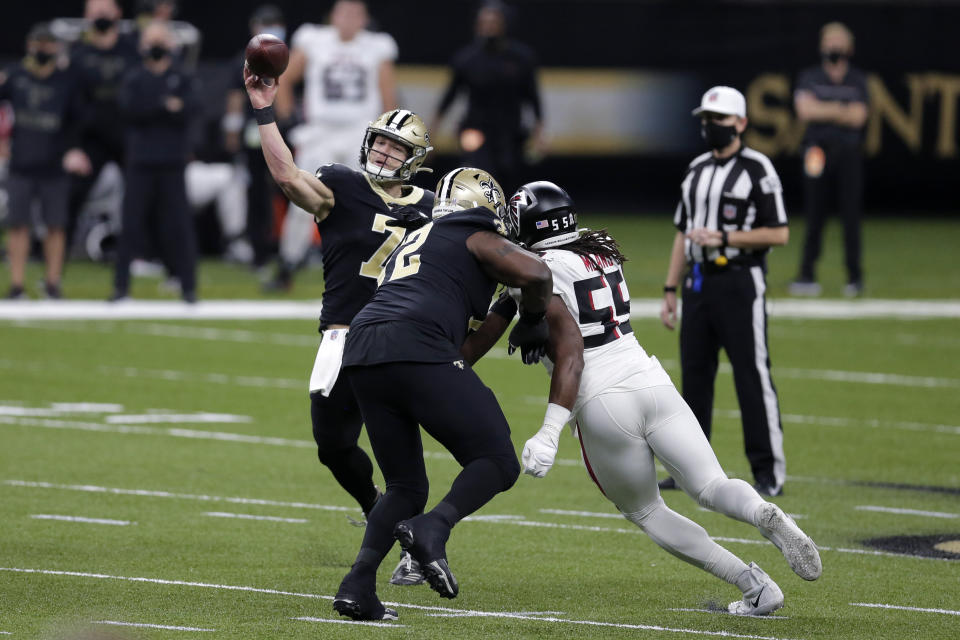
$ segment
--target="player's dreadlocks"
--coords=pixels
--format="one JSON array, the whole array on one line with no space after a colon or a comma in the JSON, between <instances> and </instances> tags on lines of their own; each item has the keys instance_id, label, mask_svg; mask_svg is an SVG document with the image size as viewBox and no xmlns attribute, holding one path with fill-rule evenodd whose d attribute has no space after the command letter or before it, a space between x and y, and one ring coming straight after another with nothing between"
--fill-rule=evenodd
<instances>
[{"instance_id":1,"label":"player's dreadlocks","mask_svg":"<svg viewBox=\"0 0 960 640\"><path fill-rule=\"evenodd\" d=\"M622 252L619 245L609 234L607 229L595 230L580 230L580 236L575 240L564 245L563 248L585 257L592 263L597 270L602 270L592 256L596 256L615 261L622 264L628 260Z\"/></svg>"}]
</instances>

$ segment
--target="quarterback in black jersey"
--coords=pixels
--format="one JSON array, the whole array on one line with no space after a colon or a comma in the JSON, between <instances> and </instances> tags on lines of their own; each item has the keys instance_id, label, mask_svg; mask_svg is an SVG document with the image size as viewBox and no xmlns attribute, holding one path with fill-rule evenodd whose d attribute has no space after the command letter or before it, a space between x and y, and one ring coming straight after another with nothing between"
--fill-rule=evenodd
<instances>
[{"instance_id":1,"label":"quarterback in black jersey","mask_svg":"<svg viewBox=\"0 0 960 640\"><path fill-rule=\"evenodd\" d=\"M245 83L258 122L264 156L270 172L288 198L314 217L323 239L323 270L325 287L319 324L323 336L310 380L311 418L320 462L329 468L338 482L355 498L366 515L381 495L373 483L373 466L368 456L357 444L363 419L347 379L339 379L344 341L356 314L373 295L384 262L402 240L406 229L389 224L404 216L429 216L434 200L432 192L407 184L420 169L431 147L425 124L416 114L401 108L384 113L367 128L360 150L361 172L336 163L322 166L315 174L298 168L272 117L272 104L278 87L275 80L270 86L245 69ZM394 584L415 584L423 581L416 564L402 560L394 579Z\"/></svg>"},{"instance_id":2,"label":"quarterback in black jersey","mask_svg":"<svg viewBox=\"0 0 960 640\"><path fill-rule=\"evenodd\" d=\"M384 266L379 289L369 303L354 318L344 354L344 371L357 397L376 458L386 481L386 491L369 515L362 546L350 572L344 577L333 603L335 611L355 619L396 619L396 611L384 607L376 596L376 571L396 538L418 562L433 590L450 599L458 594L458 584L447 564L445 544L454 525L515 483L520 471L508 424L494 396L459 354L471 317L483 316L498 282L520 288L521 319L511 336L512 343L525 350L537 349L549 339L544 314L553 287L550 271L540 259L506 239L504 198L499 185L490 175L480 169L460 168L440 179L432 220L407 218L408 234ZM442 500L429 513L421 514L428 498L428 482L423 459L420 427L450 451L463 468Z\"/></svg>"}]
</instances>

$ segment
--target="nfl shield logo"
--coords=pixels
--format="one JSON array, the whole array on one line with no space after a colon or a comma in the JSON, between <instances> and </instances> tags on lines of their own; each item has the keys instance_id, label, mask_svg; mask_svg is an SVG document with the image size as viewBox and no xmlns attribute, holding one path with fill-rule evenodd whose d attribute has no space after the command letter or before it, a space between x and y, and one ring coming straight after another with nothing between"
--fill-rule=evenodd
<instances>
[{"instance_id":1,"label":"nfl shield logo","mask_svg":"<svg viewBox=\"0 0 960 640\"><path fill-rule=\"evenodd\" d=\"M725 219L731 220L736 218L737 213L737 209L735 205L730 204L726 204L723 208L722 214Z\"/></svg>"},{"instance_id":2,"label":"nfl shield logo","mask_svg":"<svg viewBox=\"0 0 960 640\"><path fill-rule=\"evenodd\" d=\"M541 229L545 228L549 226L549 224L547 220L540 220L535 223L536 230L537 229Z\"/></svg>"}]
</instances>

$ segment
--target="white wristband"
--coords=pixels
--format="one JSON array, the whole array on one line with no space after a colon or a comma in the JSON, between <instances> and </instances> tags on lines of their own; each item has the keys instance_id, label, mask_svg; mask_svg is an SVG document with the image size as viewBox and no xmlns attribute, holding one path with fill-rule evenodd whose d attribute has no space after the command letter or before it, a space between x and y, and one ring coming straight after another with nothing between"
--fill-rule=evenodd
<instances>
[{"instance_id":1,"label":"white wristband","mask_svg":"<svg viewBox=\"0 0 960 640\"><path fill-rule=\"evenodd\" d=\"M563 427L569 420L571 415L571 411L560 405L553 403L549 403L545 415L543 423L543 427L550 427L551 431L557 434L562 431Z\"/></svg>"}]
</instances>

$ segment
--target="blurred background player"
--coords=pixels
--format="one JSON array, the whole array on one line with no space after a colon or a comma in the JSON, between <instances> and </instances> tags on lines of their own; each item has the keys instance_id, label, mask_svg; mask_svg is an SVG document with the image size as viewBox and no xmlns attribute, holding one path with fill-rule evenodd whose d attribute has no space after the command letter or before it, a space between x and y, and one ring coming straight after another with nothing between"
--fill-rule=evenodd
<instances>
[{"instance_id":1,"label":"blurred background player","mask_svg":"<svg viewBox=\"0 0 960 640\"><path fill-rule=\"evenodd\" d=\"M199 91L193 76L182 70L174 61L174 39L165 22L155 21L146 26L142 33L140 47L143 63L125 77L121 90L120 102L121 112L126 122L126 152L127 164L121 235L115 264L113 301L125 299L129 294L131 261L145 249L148 229L155 228L159 231L159 243L166 266L179 281L182 298L188 302L196 302L196 247L192 215L186 196L185 172L190 146L189 129L192 117L198 110ZM150 226L150 214L156 215L156 225Z\"/></svg>"},{"instance_id":2,"label":"blurred background player","mask_svg":"<svg viewBox=\"0 0 960 640\"><path fill-rule=\"evenodd\" d=\"M451 62L452 78L437 108L432 127L436 132L443 117L460 92L467 93L467 111L458 127L462 165L481 167L496 175L507 185L516 185L522 180L525 163L525 151L528 140L536 153L542 153L545 148L541 103L538 86L535 58L531 49L507 36L507 9L502 2L492 1L483 4L476 16L474 42L459 51ZM532 127L525 118L524 109L529 109L532 120Z\"/></svg>"},{"instance_id":3,"label":"blurred background player","mask_svg":"<svg viewBox=\"0 0 960 640\"><path fill-rule=\"evenodd\" d=\"M272 234L274 182L270 176L260 145L259 131L250 102L247 98L243 78L236 70L243 67L246 51L241 51L228 69L230 88L227 92L224 116L221 123L225 149L231 153L238 154L247 171L247 207L246 230L248 239L253 251L253 266L259 268L265 266L275 250ZM276 5L268 4L258 7L251 15L249 21L250 35L270 34L287 41L286 20L281 10Z\"/></svg>"},{"instance_id":4,"label":"blurred background player","mask_svg":"<svg viewBox=\"0 0 960 640\"><path fill-rule=\"evenodd\" d=\"M789 235L780 179L768 157L743 145L741 137L747 126L745 97L732 87L718 86L708 90L692 114L700 119L702 137L711 150L692 160L681 183L681 197L673 220L677 230L672 247L661 310L661 321L672 331L677 317L677 287L682 284L683 312L680 334L680 350L683 396L709 440L711 435L715 380L721 346L731 363L741 416L745 449L759 494L779 496L786 477L782 427L777 393L771 376L767 332L766 291L766 255L770 247L786 245ZM660 482L661 489L677 488L672 477Z\"/></svg>"},{"instance_id":5,"label":"blurred background player","mask_svg":"<svg viewBox=\"0 0 960 640\"><path fill-rule=\"evenodd\" d=\"M321 341L309 382L313 433L320 462L330 469L336 480L358 503L367 517L381 496L373 482L373 467L368 455L357 445L363 420L353 388L340 372L344 344L355 315L374 294L384 263L404 237L404 228L390 225L406 212L417 217L428 217L434 200L433 193L410 184L432 149L424 122L414 113L401 109L390 110L372 121L361 137L361 171L342 164L324 164L316 173L298 168L277 127L273 104L278 88L276 82L268 86L244 67L245 83L259 126L262 149L269 170L284 194L312 220L324 238L323 267L324 290L320 320ZM390 582L407 586L424 581L418 564L403 557Z\"/></svg>"},{"instance_id":6,"label":"blurred background player","mask_svg":"<svg viewBox=\"0 0 960 640\"><path fill-rule=\"evenodd\" d=\"M636 339L630 325L630 299L621 264L626 261L614 239L605 231L580 230L573 201L565 191L549 181L525 184L511 199L510 229L521 245L538 252L553 273L553 295L546 312L551 334L544 363L551 376L549 402L542 428L524 446L522 460L525 473L542 478L553 465L564 425L574 420L588 472L608 500L666 551L740 588L743 598L728 605L730 613L762 616L782 606L784 597L778 586L755 564L748 565L712 540L702 527L668 508L658 493L654 455L680 480L686 492L703 506L757 527L781 549L794 571L809 581L820 576L821 562L814 543L777 506L766 502L743 480L727 478L694 417L656 358L648 356ZM471 364L490 349L505 331L516 313L516 290L510 289L495 303L482 326L465 342L462 352Z\"/></svg>"},{"instance_id":7,"label":"blurred background player","mask_svg":"<svg viewBox=\"0 0 960 640\"><path fill-rule=\"evenodd\" d=\"M7 187L9 199L7 250L9 258L11 283L7 299L25 299L25 269L30 250L30 233L34 203L38 202L44 231L43 245L46 267L43 291L46 298L61 299L61 280L65 251L65 229L68 213L69 181L67 174L87 174L91 171L89 158L78 146L83 107L76 74L61 65L61 46L45 22L32 28L26 39L26 58L7 73L0 73L0 101L10 101L14 116L11 145L10 173Z\"/></svg>"},{"instance_id":8,"label":"blurred background player","mask_svg":"<svg viewBox=\"0 0 960 640\"><path fill-rule=\"evenodd\" d=\"M294 113L294 85L303 81L303 123L289 132L290 138L295 148L296 165L313 172L324 163L339 163L355 168L357 164L357 142L363 138L365 127L382 112L396 108L394 60L397 56L397 45L389 34L368 32L369 17L366 2L359 0L337 0L331 9L329 26L304 24L292 35L290 62L280 81L276 109L281 121ZM291 205L284 220L280 241L278 270L268 289L288 289L292 284L293 272L304 260L313 242L314 221L299 207Z\"/></svg>"},{"instance_id":9,"label":"blurred background player","mask_svg":"<svg viewBox=\"0 0 960 640\"><path fill-rule=\"evenodd\" d=\"M116 0L87 0L84 5L84 17L86 28L70 52L71 65L80 75L87 105L87 115L82 134L81 144L91 163L91 172L74 175L71 180L70 212L68 236L72 237L82 209L105 166L112 162L121 170L124 165L124 131L119 104L119 96L122 79L128 71L140 65L140 57L135 36L121 33L120 21L121 11Z\"/></svg>"},{"instance_id":10,"label":"blurred background player","mask_svg":"<svg viewBox=\"0 0 960 640\"><path fill-rule=\"evenodd\" d=\"M804 139L804 194L806 202L806 231L798 278L789 286L792 295L819 295L822 289L816 279L815 266L821 252L823 230L827 214L827 197L835 193L843 224L844 248L847 282L844 292L850 298L863 293L863 277L861 265L861 212L863 193L863 168L862 149L863 133L867 120L869 99L866 74L850 65L854 49L854 36L846 26L838 22L830 22L821 29L820 45L821 65L803 71L798 77L794 97L795 108L799 119L807 124Z\"/></svg>"}]
</instances>

